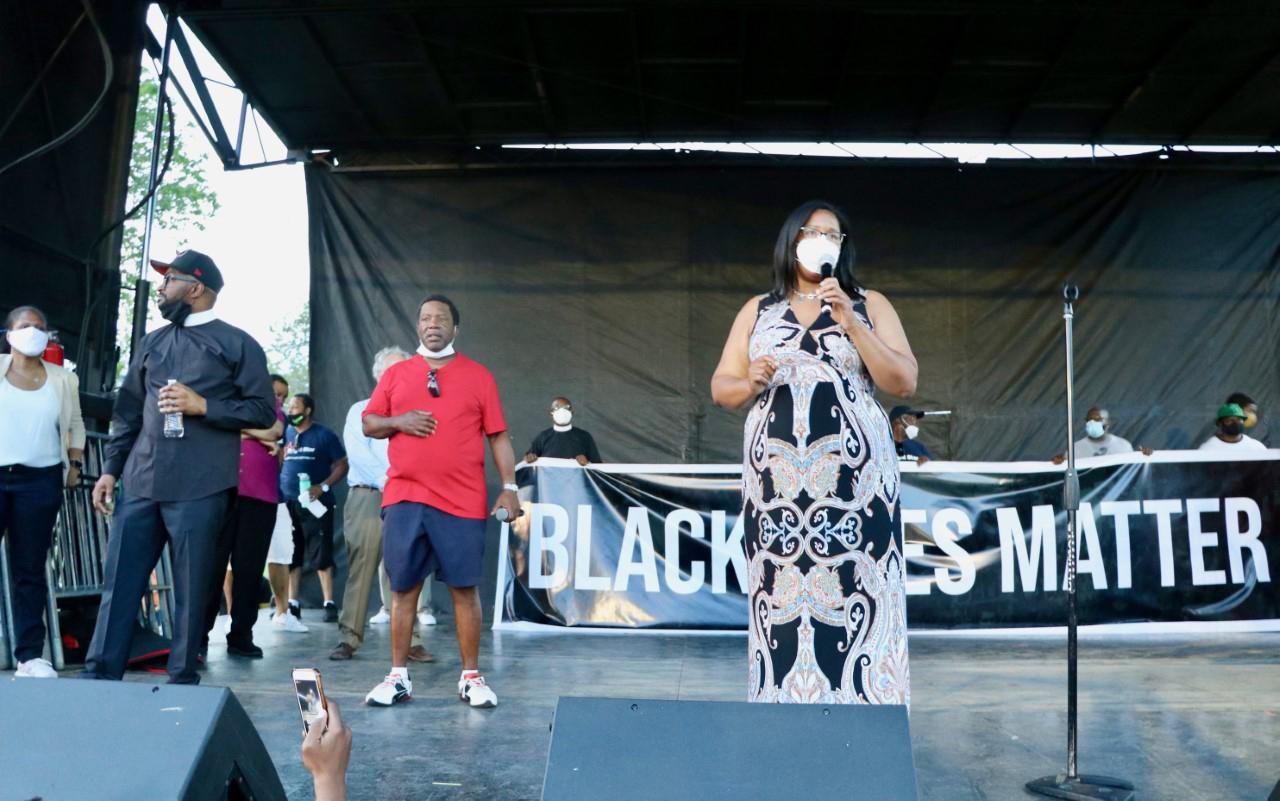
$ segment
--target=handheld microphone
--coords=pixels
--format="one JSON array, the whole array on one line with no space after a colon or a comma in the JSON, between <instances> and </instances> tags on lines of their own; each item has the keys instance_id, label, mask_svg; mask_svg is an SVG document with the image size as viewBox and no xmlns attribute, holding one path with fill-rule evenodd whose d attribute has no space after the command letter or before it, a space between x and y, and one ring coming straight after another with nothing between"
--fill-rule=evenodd
<instances>
[{"instance_id":1,"label":"handheld microphone","mask_svg":"<svg viewBox=\"0 0 1280 801\"><path fill-rule=\"evenodd\" d=\"M834 272L834 265L828 262L824 262L820 268L820 273L823 279L825 279L833 276ZM831 311L831 306L830 302L824 300L821 304L821 311L829 314Z\"/></svg>"},{"instance_id":2,"label":"handheld microphone","mask_svg":"<svg viewBox=\"0 0 1280 801\"><path fill-rule=\"evenodd\" d=\"M497 521L505 523L509 521L509 515L505 507L500 507L495 512L494 516ZM519 510L517 517L523 516L523 510Z\"/></svg>"}]
</instances>

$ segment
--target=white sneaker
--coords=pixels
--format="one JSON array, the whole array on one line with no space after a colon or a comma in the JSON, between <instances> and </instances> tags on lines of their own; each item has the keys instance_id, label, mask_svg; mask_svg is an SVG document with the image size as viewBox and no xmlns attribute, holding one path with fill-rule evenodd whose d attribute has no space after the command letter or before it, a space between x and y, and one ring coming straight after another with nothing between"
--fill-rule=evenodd
<instances>
[{"instance_id":1,"label":"white sneaker","mask_svg":"<svg viewBox=\"0 0 1280 801\"><path fill-rule=\"evenodd\" d=\"M381 607L379 611L370 618L368 622L373 625L384 625L390 623L390 616L389 612L385 607Z\"/></svg>"},{"instance_id":2,"label":"white sneaker","mask_svg":"<svg viewBox=\"0 0 1280 801\"><path fill-rule=\"evenodd\" d=\"M492 708L497 706L497 698L492 689L487 686L483 676L478 675L468 678L460 678L458 685L459 699L468 702L472 708Z\"/></svg>"},{"instance_id":3,"label":"white sneaker","mask_svg":"<svg viewBox=\"0 0 1280 801\"><path fill-rule=\"evenodd\" d=\"M418 620L421 626L433 626L437 625L437 621L434 615L427 609L424 609L418 612Z\"/></svg>"},{"instance_id":4,"label":"white sneaker","mask_svg":"<svg viewBox=\"0 0 1280 801\"><path fill-rule=\"evenodd\" d=\"M52 666L50 662L42 658L37 658L18 663L15 673L15 677L46 678L53 679L57 679L58 675Z\"/></svg>"},{"instance_id":5,"label":"white sneaker","mask_svg":"<svg viewBox=\"0 0 1280 801\"><path fill-rule=\"evenodd\" d=\"M391 673L365 696L366 705L387 707L399 702L410 700L412 696L412 684L408 676Z\"/></svg>"},{"instance_id":6,"label":"white sneaker","mask_svg":"<svg viewBox=\"0 0 1280 801\"><path fill-rule=\"evenodd\" d=\"M275 613L271 619L272 626L276 629L289 632L304 633L308 632L309 628L293 615L287 612L283 613Z\"/></svg>"}]
</instances>

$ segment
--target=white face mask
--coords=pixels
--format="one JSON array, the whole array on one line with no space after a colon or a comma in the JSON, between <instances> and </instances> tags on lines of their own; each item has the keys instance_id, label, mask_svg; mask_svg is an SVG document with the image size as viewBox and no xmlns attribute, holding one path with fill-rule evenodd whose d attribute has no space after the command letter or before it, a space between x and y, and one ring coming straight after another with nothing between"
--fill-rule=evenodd
<instances>
[{"instance_id":1,"label":"white face mask","mask_svg":"<svg viewBox=\"0 0 1280 801\"><path fill-rule=\"evenodd\" d=\"M909 439L914 439L918 436L919 432L918 426L912 425L907 425L904 430L905 436Z\"/></svg>"},{"instance_id":2,"label":"white face mask","mask_svg":"<svg viewBox=\"0 0 1280 801\"><path fill-rule=\"evenodd\" d=\"M440 359L454 355L454 341L450 341L444 348L439 351L433 351L429 349L424 345L420 343L416 352L427 358Z\"/></svg>"},{"instance_id":3,"label":"white face mask","mask_svg":"<svg viewBox=\"0 0 1280 801\"><path fill-rule=\"evenodd\" d=\"M44 353L49 341L49 336L47 332L33 326L29 326L21 329L11 330L7 333L7 339L12 348L23 355L30 357L36 357Z\"/></svg>"},{"instance_id":4,"label":"white face mask","mask_svg":"<svg viewBox=\"0 0 1280 801\"><path fill-rule=\"evenodd\" d=\"M834 268L839 258L840 252L840 245L829 241L824 238L816 237L803 239L796 245L796 257L805 270L815 276L821 276L821 265L829 262Z\"/></svg>"},{"instance_id":5,"label":"white face mask","mask_svg":"<svg viewBox=\"0 0 1280 801\"><path fill-rule=\"evenodd\" d=\"M1100 421L1094 420L1087 420L1085 426L1085 432L1088 437L1095 439L1101 438L1105 432L1104 424Z\"/></svg>"},{"instance_id":6,"label":"white face mask","mask_svg":"<svg viewBox=\"0 0 1280 801\"><path fill-rule=\"evenodd\" d=\"M551 414L553 421L557 426L567 426L571 423L573 415L572 411L567 408L560 408L553 411Z\"/></svg>"}]
</instances>

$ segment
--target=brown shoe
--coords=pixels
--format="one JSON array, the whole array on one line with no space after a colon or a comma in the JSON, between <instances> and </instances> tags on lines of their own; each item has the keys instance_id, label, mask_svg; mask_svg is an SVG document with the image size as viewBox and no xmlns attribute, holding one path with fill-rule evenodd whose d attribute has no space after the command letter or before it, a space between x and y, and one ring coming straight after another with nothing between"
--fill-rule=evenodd
<instances>
[{"instance_id":1,"label":"brown shoe","mask_svg":"<svg viewBox=\"0 0 1280 801\"><path fill-rule=\"evenodd\" d=\"M329 660L342 661L349 660L353 658L355 651L349 644L342 642L333 648L329 655Z\"/></svg>"},{"instance_id":2,"label":"brown shoe","mask_svg":"<svg viewBox=\"0 0 1280 801\"><path fill-rule=\"evenodd\" d=\"M425 663L434 662L436 658L421 645L411 647L408 653L408 660L416 662Z\"/></svg>"}]
</instances>

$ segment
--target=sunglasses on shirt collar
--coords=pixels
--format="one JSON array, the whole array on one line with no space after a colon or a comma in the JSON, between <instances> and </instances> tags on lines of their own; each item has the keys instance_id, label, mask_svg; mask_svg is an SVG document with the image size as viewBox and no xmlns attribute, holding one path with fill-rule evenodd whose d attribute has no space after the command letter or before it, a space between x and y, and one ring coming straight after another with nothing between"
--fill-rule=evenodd
<instances>
[{"instance_id":1,"label":"sunglasses on shirt collar","mask_svg":"<svg viewBox=\"0 0 1280 801\"><path fill-rule=\"evenodd\" d=\"M441 396L441 391L438 383L437 374L438 370L436 369L429 370L427 386L429 392L432 396L437 398Z\"/></svg>"}]
</instances>

